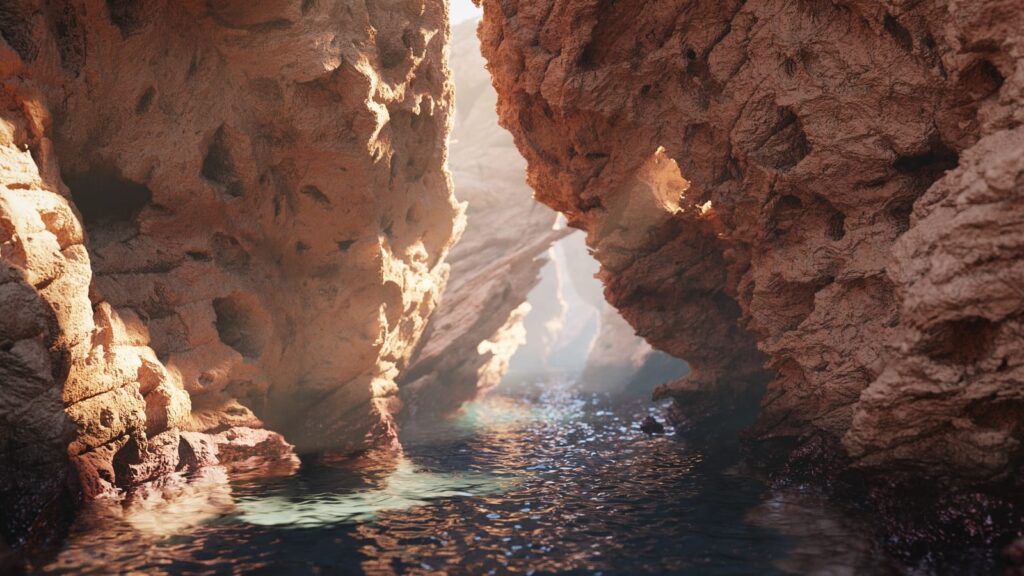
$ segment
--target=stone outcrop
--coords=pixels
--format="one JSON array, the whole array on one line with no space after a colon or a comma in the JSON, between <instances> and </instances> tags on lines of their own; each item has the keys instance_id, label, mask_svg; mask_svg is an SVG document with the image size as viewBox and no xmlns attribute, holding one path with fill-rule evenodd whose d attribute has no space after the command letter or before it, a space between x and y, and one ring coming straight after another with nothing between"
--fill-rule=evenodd
<instances>
[{"instance_id":1,"label":"stone outcrop","mask_svg":"<svg viewBox=\"0 0 1024 576\"><path fill-rule=\"evenodd\" d=\"M68 484L92 496L203 463L247 461L254 456L291 462L293 449L352 451L394 440L395 384L446 283L446 253L462 227L462 210L453 197L445 162L452 96L445 59L449 35L444 4L415 0L366 3L342 0L308 2L17 0L0 5L0 408L0 494L5 534L25 534Z\"/></svg>"},{"instance_id":2,"label":"stone outcrop","mask_svg":"<svg viewBox=\"0 0 1024 576\"><path fill-rule=\"evenodd\" d=\"M587 390L614 394L633 393L650 393L654 387L686 375L688 370L685 363L662 352L654 350L646 341L636 336L635 331L612 306L605 304L600 308L599 330L591 346L584 369L579 378L581 385Z\"/></svg>"},{"instance_id":3,"label":"stone outcrop","mask_svg":"<svg viewBox=\"0 0 1024 576\"><path fill-rule=\"evenodd\" d=\"M408 415L424 416L453 411L464 402L497 385L507 371L509 360L524 341L523 319L530 307L526 303L529 292L537 285L547 249L567 231L554 229L556 213L535 202L525 180L526 162L516 149L510 134L497 125L496 96L482 58L475 32L478 21L468 21L453 28L450 63L457 99L449 156L456 196L467 204L465 232L446 260L452 266L447 288L408 370L402 375L400 388Z\"/></svg>"},{"instance_id":4,"label":"stone outcrop","mask_svg":"<svg viewBox=\"0 0 1024 576\"><path fill-rule=\"evenodd\" d=\"M606 285L606 297L653 346L691 362L692 375L661 390L682 404L709 396L720 401L757 392L767 381L760 418L752 432L756 438L833 438L857 466L983 481L1008 477L1018 465L1024 418L1022 319L1024 315L1024 203L1024 13L1016 0L926 2L718 0L483 0L482 45L499 94L499 113L529 164L529 178L539 200L565 214L571 225L586 230Z\"/></svg>"}]
</instances>

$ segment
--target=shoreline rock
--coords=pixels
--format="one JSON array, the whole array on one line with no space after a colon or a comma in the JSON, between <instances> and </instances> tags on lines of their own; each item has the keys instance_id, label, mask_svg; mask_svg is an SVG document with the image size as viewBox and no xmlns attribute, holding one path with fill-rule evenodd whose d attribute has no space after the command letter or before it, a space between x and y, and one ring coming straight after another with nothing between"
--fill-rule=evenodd
<instances>
[{"instance_id":1,"label":"shoreline rock","mask_svg":"<svg viewBox=\"0 0 1024 576\"><path fill-rule=\"evenodd\" d=\"M205 432L221 463L251 454L292 462L295 452L354 451L396 442L397 376L406 366L446 283L446 255L463 228L463 210L453 196L445 160L453 97L446 60L449 32L443 3L366 3L338 0L301 3L273 0L253 5L196 1L124 3L13 1L0 10L0 328L0 507L18 511L0 516L0 535L21 540L51 503L82 490L87 498L146 483L181 468L179 449Z\"/></svg>"},{"instance_id":2,"label":"shoreline rock","mask_svg":"<svg viewBox=\"0 0 1024 576\"><path fill-rule=\"evenodd\" d=\"M585 230L605 284L605 297L651 345L690 362L691 375L659 389L658 396L676 398L680 415L692 399L720 401L723 409L763 394L761 413L749 436L762 440L827 435L840 443L852 466L875 471L902 470L974 484L995 481L1015 471L1024 434L1024 393L1017 384L1024 361L1024 297L1012 287L1024 284L1020 194L1024 175L1020 60L1024 13L1012 2L926 3L897 7L859 0L795 4L775 0L677 3L671 0L645 0L608 6L588 0L510 1L483 0L482 46L499 96L499 114L529 164L529 178L538 200L565 214L570 225Z\"/></svg>"}]
</instances>

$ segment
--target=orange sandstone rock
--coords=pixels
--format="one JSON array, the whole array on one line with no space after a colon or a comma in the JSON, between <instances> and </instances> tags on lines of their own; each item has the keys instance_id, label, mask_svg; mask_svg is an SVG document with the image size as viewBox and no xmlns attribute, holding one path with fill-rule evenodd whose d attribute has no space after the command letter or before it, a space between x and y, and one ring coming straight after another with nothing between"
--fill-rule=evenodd
<instances>
[{"instance_id":1,"label":"orange sandstone rock","mask_svg":"<svg viewBox=\"0 0 1024 576\"><path fill-rule=\"evenodd\" d=\"M20 514L4 515L4 523L22 531L55 492L32 485L40 477L59 489L70 455L89 494L150 479L182 464L174 458L185 432L220 434L265 423L302 451L332 449L345 452L394 441L395 378L405 366L446 282L445 256L463 223L444 164L452 98L445 58L448 35L445 5L417 0L366 3L341 0L302 2L18 0L0 6L0 454L2 501L25 501L28 493L41 495ZM36 471L9 474L14 465ZM289 446L277 435L271 445Z\"/></svg>"},{"instance_id":2,"label":"orange sandstone rock","mask_svg":"<svg viewBox=\"0 0 1024 576\"><path fill-rule=\"evenodd\" d=\"M754 434L758 438L823 436L839 439L857 466L923 472L974 481L1008 476L1019 461L1024 405L1020 369L1024 366L1021 226L1024 78L1021 71L1024 12L1015 0L948 2L641 0L484 0L483 50L494 78L502 120L529 163L529 177L539 200L564 213L572 225L584 229L602 269L607 298L653 346L690 361L694 374L660 390L683 405L697 398L727 399L769 381Z\"/></svg>"}]
</instances>

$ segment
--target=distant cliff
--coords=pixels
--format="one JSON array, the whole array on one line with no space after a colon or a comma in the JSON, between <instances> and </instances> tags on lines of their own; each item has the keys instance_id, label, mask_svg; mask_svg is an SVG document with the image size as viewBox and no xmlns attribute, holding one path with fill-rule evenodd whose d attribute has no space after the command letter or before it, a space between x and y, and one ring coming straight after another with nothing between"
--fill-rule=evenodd
<instances>
[{"instance_id":1,"label":"distant cliff","mask_svg":"<svg viewBox=\"0 0 1024 576\"><path fill-rule=\"evenodd\" d=\"M524 340L522 320L528 310L527 295L538 282L548 248L566 232L553 230L557 213L533 201L532 192L525 179L526 163L508 132L497 125L496 100L476 36L477 21L468 21L453 28L450 61L457 99L449 157L456 197L466 203L466 230L447 258L452 268L447 288L408 371L401 378L401 393L408 415L423 415L449 412L500 382L508 367L509 359Z\"/></svg>"}]
</instances>

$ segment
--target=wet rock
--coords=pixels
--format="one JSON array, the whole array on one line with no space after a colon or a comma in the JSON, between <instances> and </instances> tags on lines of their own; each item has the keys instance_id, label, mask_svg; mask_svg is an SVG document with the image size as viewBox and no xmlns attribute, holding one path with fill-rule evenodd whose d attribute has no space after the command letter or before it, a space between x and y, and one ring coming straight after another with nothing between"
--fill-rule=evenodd
<instances>
[{"instance_id":1,"label":"wet rock","mask_svg":"<svg viewBox=\"0 0 1024 576\"><path fill-rule=\"evenodd\" d=\"M652 416L647 416L642 422L639 429L646 434L650 435L659 434L663 434L665 431L665 426Z\"/></svg>"},{"instance_id":2,"label":"wet rock","mask_svg":"<svg viewBox=\"0 0 1024 576\"><path fill-rule=\"evenodd\" d=\"M179 447L181 440L179 434L176 430L163 433L143 442L133 439L117 452L114 457L114 465L116 484L123 487L132 487L175 472L179 469L180 453Z\"/></svg>"},{"instance_id":3,"label":"wet rock","mask_svg":"<svg viewBox=\"0 0 1024 576\"><path fill-rule=\"evenodd\" d=\"M211 465L220 465L235 473L256 473L264 475L288 475L298 468L299 460L295 453L295 447L286 441L282 435L269 430L237 426L216 434L185 432L181 434L182 442L180 447L181 465L192 470Z\"/></svg>"}]
</instances>

